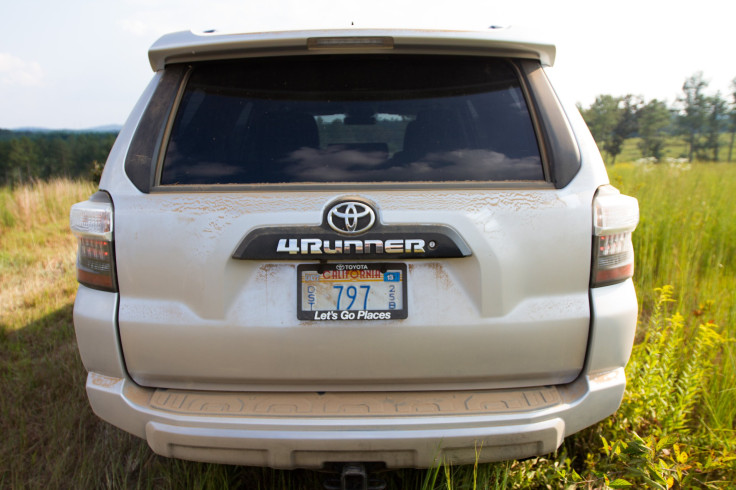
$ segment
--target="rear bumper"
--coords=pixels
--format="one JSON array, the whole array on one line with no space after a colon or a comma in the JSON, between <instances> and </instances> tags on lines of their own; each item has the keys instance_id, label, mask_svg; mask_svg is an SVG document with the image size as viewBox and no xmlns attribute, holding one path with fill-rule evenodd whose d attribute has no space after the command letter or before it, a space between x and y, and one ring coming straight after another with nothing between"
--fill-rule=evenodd
<instances>
[{"instance_id":1,"label":"rear bumper","mask_svg":"<svg viewBox=\"0 0 736 490\"><path fill-rule=\"evenodd\" d=\"M580 376L572 384L505 390L444 391L426 392L296 393L214 392L143 388L134 383L125 372L115 333L114 320L115 297L110 293L84 291L83 302L97 304L97 308L75 306L75 321L81 356L89 372L86 388L93 411L104 420L146 440L156 454L199 461L285 468L318 468L328 462L383 462L389 467L429 467L443 461L459 464L523 458L555 451L565 437L595 423L616 411L626 389L624 369L633 343L637 310L634 288L630 281L590 291L592 320L585 366Z\"/></svg>"},{"instance_id":2,"label":"rear bumper","mask_svg":"<svg viewBox=\"0 0 736 490\"><path fill-rule=\"evenodd\" d=\"M624 370L620 368L594 377L584 376L564 387L508 391L450 393L441 398L431 393L418 394L374 393L366 403L355 403L356 394L334 394L328 403L310 403L309 398L319 394L279 394L277 399L263 404L265 398L273 395L188 392L140 388L129 380L89 373L87 391L93 409L101 418L145 439L156 453L166 456L201 461L287 468L317 468L328 462L384 462L389 467L428 467L443 461L459 464L481 462L522 458L554 451L566 436L611 414L619 405L625 386ZM449 404L446 398L452 398L459 403ZM371 408L379 405L377 412L371 414ZM434 403L425 403L433 395ZM416 396L414 404L406 401Z\"/></svg>"}]
</instances>

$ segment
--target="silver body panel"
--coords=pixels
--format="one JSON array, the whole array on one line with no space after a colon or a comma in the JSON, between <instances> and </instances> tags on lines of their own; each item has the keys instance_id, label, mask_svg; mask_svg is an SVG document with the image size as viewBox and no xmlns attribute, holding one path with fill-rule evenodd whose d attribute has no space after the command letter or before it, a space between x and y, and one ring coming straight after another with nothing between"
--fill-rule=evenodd
<instances>
[{"instance_id":1,"label":"silver body panel","mask_svg":"<svg viewBox=\"0 0 736 490\"><path fill-rule=\"evenodd\" d=\"M115 191L120 296L119 319L120 335L129 373L140 385L215 389L303 389L321 391L329 389L385 389L387 384L403 389L428 383L440 387L498 387L565 383L575 378L583 366L589 321L588 288L589 265L578 258L589 253L590 191L578 194L569 188L561 191L412 192L408 191L360 193L379 205L385 223L431 223L452 226L468 243L474 255L462 259L408 261L409 318L395 322L312 322L296 320L296 262L235 261L231 255L245 234L257 226L314 224L320 221L324 205L335 196L330 193L153 194L128 200ZM547 240L559 251L551 256Z\"/></svg>"}]
</instances>

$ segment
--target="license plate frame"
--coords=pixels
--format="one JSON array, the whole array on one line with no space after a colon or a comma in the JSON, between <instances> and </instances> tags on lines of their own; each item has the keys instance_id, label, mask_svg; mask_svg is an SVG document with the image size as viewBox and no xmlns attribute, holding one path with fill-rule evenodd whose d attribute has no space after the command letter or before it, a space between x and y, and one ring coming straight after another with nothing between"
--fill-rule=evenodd
<instances>
[{"instance_id":1,"label":"license plate frame","mask_svg":"<svg viewBox=\"0 0 736 490\"><path fill-rule=\"evenodd\" d=\"M407 294L407 266L403 263L365 263L310 264L301 264L297 266L297 318L301 320L322 321L369 321L407 319L408 315ZM350 308L338 308L349 304ZM328 305L335 307L319 308ZM394 307L390 307L393 299Z\"/></svg>"}]
</instances>

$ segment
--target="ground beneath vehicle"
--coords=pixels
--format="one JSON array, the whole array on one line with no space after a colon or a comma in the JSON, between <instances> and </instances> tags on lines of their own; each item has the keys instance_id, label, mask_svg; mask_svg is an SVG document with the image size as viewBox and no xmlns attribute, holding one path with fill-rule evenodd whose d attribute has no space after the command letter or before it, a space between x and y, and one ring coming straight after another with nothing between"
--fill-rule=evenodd
<instances>
[{"instance_id":1,"label":"ground beneath vehicle","mask_svg":"<svg viewBox=\"0 0 736 490\"><path fill-rule=\"evenodd\" d=\"M71 209L72 230L80 237L75 323L81 356L89 372L87 391L96 414L147 440L156 453L187 459L288 468L319 467L332 462L379 462L391 467L428 467L444 459L459 463L483 461L525 457L555 450L566 436L613 413L621 401L636 319L631 234L638 220L637 202L611 188L595 145L577 113L563 109L543 70L554 60L554 48L510 31L452 32L350 30L228 35L180 33L161 38L149 51L155 76L112 149L97 195Z\"/></svg>"}]
</instances>

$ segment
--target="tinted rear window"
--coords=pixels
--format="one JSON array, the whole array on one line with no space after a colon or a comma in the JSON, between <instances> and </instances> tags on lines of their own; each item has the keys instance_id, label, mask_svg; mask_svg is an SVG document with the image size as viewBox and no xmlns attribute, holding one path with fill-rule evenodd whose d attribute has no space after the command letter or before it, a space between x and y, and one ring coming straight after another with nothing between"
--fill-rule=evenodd
<instances>
[{"instance_id":1,"label":"tinted rear window","mask_svg":"<svg viewBox=\"0 0 736 490\"><path fill-rule=\"evenodd\" d=\"M177 111L164 156L160 185L347 182L416 182L545 180L535 132L516 71L509 61L478 57L400 56L303 56L209 63L194 65Z\"/></svg>"}]
</instances>

